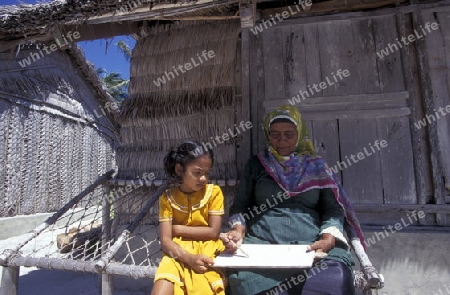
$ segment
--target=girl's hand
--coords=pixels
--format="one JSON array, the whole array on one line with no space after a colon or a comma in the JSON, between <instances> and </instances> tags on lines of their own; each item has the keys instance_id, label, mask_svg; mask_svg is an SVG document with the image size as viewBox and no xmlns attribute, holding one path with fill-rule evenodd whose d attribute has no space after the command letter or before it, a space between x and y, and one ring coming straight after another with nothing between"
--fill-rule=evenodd
<instances>
[{"instance_id":1,"label":"girl's hand","mask_svg":"<svg viewBox=\"0 0 450 295\"><path fill-rule=\"evenodd\" d=\"M310 250L314 250L318 252L328 253L335 245L335 237L330 234L326 233L322 235L321 239L308 246L309 251Z\"/></svg>"},{"instance_id":2,"label":"girl's hand","mask_svg":"<svg viewBox=\"0 0 450 295\"><path fill-rule=\"evenodd\" d=\"M205 255L201 254L193 254L188 258L186 263L197 273L203 274L204 273L208 270L211 265L213 265L213 259Z\"/></svg>"}]
</instances>

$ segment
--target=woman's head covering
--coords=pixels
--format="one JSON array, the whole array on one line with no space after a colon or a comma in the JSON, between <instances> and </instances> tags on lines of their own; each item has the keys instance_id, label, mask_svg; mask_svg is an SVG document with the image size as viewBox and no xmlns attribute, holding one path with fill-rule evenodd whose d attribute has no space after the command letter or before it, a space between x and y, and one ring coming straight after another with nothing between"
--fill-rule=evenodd
<instances>
[{"instance_id":1,"label":"woman's head covering","mask_svg":"<svg viewBox=\"0 0 450 295\"><path fill-rule=\"evenodd\" d=\"M309 138L309 135L304 121L298 109L293 106L288 105L284 105L278 107L267 114L264 121L264 133L267 141L269 144L269 133L271 124L280 120L292 122L296 127L298 135L298 139L294 153L301 155L315 155L315 150L312 142ZM273 147L270 147L270 150L275 156L278 160L282 160L284 158L277 153Z\"/></svg>"},{"instance_id":2,"label":"woman's head covering","mask_svg":"<svg viewBox=\"0 0 450 295\"><path fill-rule=\"evenodd\" d=\"M264 126L265 136L269 143L269 136L270 124L278 120L289 121L296 125L298 136L298 140L295 151L290 156L286 157L279 155L273 147L269 147L257 156L267 172L289 196L294 197L302 193L312 189L320 189L331 188L337 201L344 210L347 221L355 231L363 246L365 247L364 238L361 229L350 200L339 180L322 157L316 156L313 144L310 139L303 120L300 113L295 107L286 105L281 106L267 114L265 118Z\"/></svg>"}]
</instances>

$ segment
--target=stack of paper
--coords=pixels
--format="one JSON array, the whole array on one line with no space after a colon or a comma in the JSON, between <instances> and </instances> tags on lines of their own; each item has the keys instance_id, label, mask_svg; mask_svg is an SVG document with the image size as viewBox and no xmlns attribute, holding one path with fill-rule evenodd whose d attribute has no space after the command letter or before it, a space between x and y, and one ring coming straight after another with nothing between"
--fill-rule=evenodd
<instances>
[{"instance_id":1,"label":"stack of paper","mask_svg":"<svg viewBox=\"0 0 450 295\"><path fill-rule=\"evenodd\" d=\"M240 246L244 252L248 254L248 257L238 250L235 254L223 253L218 256L214 261L214 267L231 268L308 268L312 266L315 253L314 251L307 252L307 245L288 245L266 244L244 244Z\"/></svg>"}]
</instances>

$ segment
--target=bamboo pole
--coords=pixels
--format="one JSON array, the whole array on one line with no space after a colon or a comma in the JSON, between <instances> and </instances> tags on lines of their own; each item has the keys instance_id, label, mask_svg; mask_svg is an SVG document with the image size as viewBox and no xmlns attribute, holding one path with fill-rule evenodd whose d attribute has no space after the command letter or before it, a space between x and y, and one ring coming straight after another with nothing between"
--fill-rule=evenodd
<instances>
[{"instance_id":1,"label":"bamboo pole","mask_svg":"<svg viewBox=\"0 0 450 295\"><path fill-rule=\"evenodd\" d=\"M117 275L130 276L136 279L139 278L154 278L157 268L157 266L149 266L126 265L119 263L115 262L111 262L106 268L105 271L106 274L112 274Z\"/></svg>"},{"instance_id":2,"label":"bamboo pole","mask_svg":"<svg viewBox=\"0 0 450 295\"><path fill-rule=\"evenodd\" d=\"M167 181L164 182L153 194L147 201L145 205L141 209L134 219L132 223L124 230L114 244L107 250L105 252L100 259L96 262L95 267L97 272L99 273L103 272L105 268L112 258L117 252L123 244L129 237L130 235L136 228L144 217L159 198L159 196L163 193L167 186Z\"/></svg>"},{"instance_id":3,"label":"bamboo pole","mask_svg":"<svg viewBox=\"0 0 450 295\"><path fill-rule=\"evenodd\" d=\"M8 266L8 260L13 254L18 253L18 251L30 241L51 225L55 223L59 218L83 198L90 193L99 185L111 177L115 170L110 170L101 176L93 183L85 189L79 194L73 198L43 223L27 234L22 241L13 248L4 250L0 255L0 265Z\"/></svg>"},{"instance_id":4,"label":"bamboo pole","mask_svg":"<svg viewBox=\"0 0 450 295\"><path fill-rule=\"evenodd\" d=\"M18 269L21 266L60 270L97 273L94 261L78 261L66 259L54 258L40 258L17 256L10 258L11 262L11 267L5 267L3 268L13 270L10 274L14 274L14 268ZM157 267L149 265L148 266L126 265L116 262L111 262L105 269L104 274L115 275L130 276L134 278L154 278ZM5 286L4 281L6 278L2 275L2 286Z\"/></svg>"},{"instance_id":5,"label":"bamboo pole","mask_svg":"<svg viewBox=\"0 0 450 295\"><path fill-rule=\"evenodd\" d=\"M357 258L361 265L364 275L367 280L369 287L366 291L374 289L376 293L363 293L366 294L377 294L376 289L380 289L384 287L384 281L383 276L379 274L377 270L372 264L367 254L355 232L353 228L346 224L345 229L349 238L351 242L351 245Z\"/></svg>"},{"instance_id":6,"label":"bamboo pole","mask_svg":"<svg viewBox=\"0 0 450 295\"><path fill-rule=\"evenodd\" d=\"M96 273L94 261L86 261L66 259L57 258L37 257L24 257L19 255L15 255L8 260L8 264L11 266L15 266L36 267L40 268L61 270L74 271L87 272Z\"/></svg>"}]
</instances>

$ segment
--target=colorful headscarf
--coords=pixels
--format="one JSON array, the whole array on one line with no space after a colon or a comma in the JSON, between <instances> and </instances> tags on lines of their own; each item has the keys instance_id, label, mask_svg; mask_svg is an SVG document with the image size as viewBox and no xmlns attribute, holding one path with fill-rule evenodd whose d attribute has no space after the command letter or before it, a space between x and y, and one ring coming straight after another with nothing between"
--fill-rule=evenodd
<instances>
[{"instance_id":1,"label":"colorful headscarf","mask_svg":"<svg viewBox=\"0 0 450 295\"><path fill-rule=\"evenodd\" d=\"M269 142L269 137L270 127L271 123L277 119L286 119L291 121L296 127L298 135L298 139L296 144L295 153L300 155L304 155L308 154L313 155L315 154L315 150L312 142L309 138L309 134L304 121L298 109L293 106L287 105L283 105L274 110L270 111L266 116L264 122L264 132L267 142ZM283 158L274 148L270 146L271 152L280 162Z\"/></svg>"},{"instance_id":2,"label":"colorful headscarf","mask_svg":"<svg viewBox=\"0 0 450 295\"><path fill-rule=\"evenodd\" d=\"M328 166L325 160L321 156L316 156L313 144L309 138L305 124L299 112L295 107L286 105L287 106L281 106L267 114L264 123L264 129L267 141L269 142L269 148L259 154L258 157L265 169L284 191L292 197L304 192L314 189L330 188L334 193L335 198L344 210L347 223L350 225L359 238L364 248L365 248L364 238L357 218L348 196L339 180ZM269 137L270 124L279 118L287 119L297 126L298 140L295 150L291 155L284 157L278 154L274 148L270 146Z\"/></svg>"}]
</instances>

